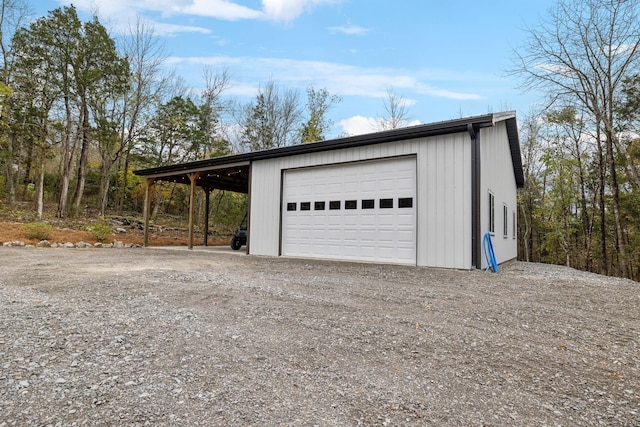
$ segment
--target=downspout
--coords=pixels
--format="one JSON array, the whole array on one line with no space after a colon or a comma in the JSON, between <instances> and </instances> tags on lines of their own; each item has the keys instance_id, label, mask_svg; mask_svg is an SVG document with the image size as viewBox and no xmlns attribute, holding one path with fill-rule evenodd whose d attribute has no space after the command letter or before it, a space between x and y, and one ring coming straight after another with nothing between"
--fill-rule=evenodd
<instances>
[{"instance_id":1,"label":"downspout","mask_svg":"<svg viewBox=\"0 0 640 427\"><path fill-rule=\"evenodd\" d=\"M482 269L482 251L481 228L481 217L480 198L481 190L480 134L472 124L468 124L467 129L471 139L471 232L471 242L472 268Z\"/></svg>"},{"instance_id":2,"label":"downspout","mask_svg":"<svg viewBox=\"0 0 640 427\"><path fill-rule=\"evenodd\" d=\"M248 170L248 188L247 192L248 198L247 210L246 227L247 227L246 232L246 254L249 255L250 251L251 222L251 205L252 193L251 189L252 187L251 183L252 179L252 168L253 162L250 160Z\"/></svg>"}]
</instances>

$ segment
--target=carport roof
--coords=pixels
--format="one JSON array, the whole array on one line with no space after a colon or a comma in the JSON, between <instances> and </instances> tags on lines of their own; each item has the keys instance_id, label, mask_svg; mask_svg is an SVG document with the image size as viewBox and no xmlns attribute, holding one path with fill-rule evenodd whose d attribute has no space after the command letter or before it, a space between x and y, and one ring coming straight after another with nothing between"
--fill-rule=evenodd
<instances>
[{"instance_id":1,"label":"carport roof","mask_svg":"<svg viewBox=\"0 0 640 427\"><path fill-rule=\"evenodd\" d=\"M248 193L249 165L254 161L339 149L363 146L447 134L476 131L481 128L494 126L498 122L505 120L517 187L523 187L524 180L515 112L511 111L457 119L349 137L238 154L152 168L134 171L136 175L160 180L186 183L190 182L188 174L199 173L196 185L208 188Z\"/></svg>"}]
</instances>

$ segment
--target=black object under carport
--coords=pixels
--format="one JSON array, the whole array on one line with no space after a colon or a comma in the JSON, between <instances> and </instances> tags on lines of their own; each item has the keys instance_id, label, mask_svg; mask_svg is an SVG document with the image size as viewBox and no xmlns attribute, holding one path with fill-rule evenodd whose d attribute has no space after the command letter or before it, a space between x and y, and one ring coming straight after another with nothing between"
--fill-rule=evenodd
<instances>
[{"instance_id":1,"label":"black object under carport","mask_svg":"<svg viewBox=\"0 0 640 427\"><path fill-rule=\"evenodd\" d=\"M247 223L246 225L247 214L245 214L242 223L236 231L232 239L231 240L230 245L233 250L238 250L244 245L246 245L247 241Z\"/></svg>"}]
</instances>

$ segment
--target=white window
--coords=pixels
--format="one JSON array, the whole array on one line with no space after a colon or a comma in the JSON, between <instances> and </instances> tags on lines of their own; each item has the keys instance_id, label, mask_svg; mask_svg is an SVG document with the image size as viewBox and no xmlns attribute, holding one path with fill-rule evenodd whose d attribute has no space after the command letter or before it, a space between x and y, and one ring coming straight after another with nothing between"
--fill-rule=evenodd
<instances>
[{"instance_id":1,"label":"white window","mask_svg":"<svg viewBox=\"0 0 640 427\"><path fill-rule=\"evenodd\" d=\"M494 195L490 190L488 195L489 197L489 232L492 234L496 233L495 232L495 200Z\"/></svg>"},{"instance_id":2,"label":"white window","mask_svg":"<svg viewBox=\"0 0 640 427\"><path fill-rule=\"evenodd\" d=\"M507 206L503 204L503 237L506 238L508 237L508 208Z\"/></svg>"}]
</instances>

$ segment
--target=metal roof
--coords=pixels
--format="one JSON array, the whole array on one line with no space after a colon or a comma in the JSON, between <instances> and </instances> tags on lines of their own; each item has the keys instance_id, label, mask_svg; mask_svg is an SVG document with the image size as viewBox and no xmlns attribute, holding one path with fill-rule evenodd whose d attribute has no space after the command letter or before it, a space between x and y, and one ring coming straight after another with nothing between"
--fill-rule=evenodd
<instances>
[{"instance_id":1,"label":"metal roof","mask_svg":"<svg viewBox=\"0 0 640 427\"><path fill-rule=\"evenodd\" d=\"M505 120L516 182L518 187L524 186L524 179L515 111L495 113L396 129L385 131L317 142L231 155L134 171L136 175L163 180L186 183L190 182L186 174L200 172L197 185L207 187L248 193L248 184L249 164L254 161L339 149L357 147L425 137L465 132L472 128L476 131L481 128L490 127Z\"/></svg>"}]
</instances>

